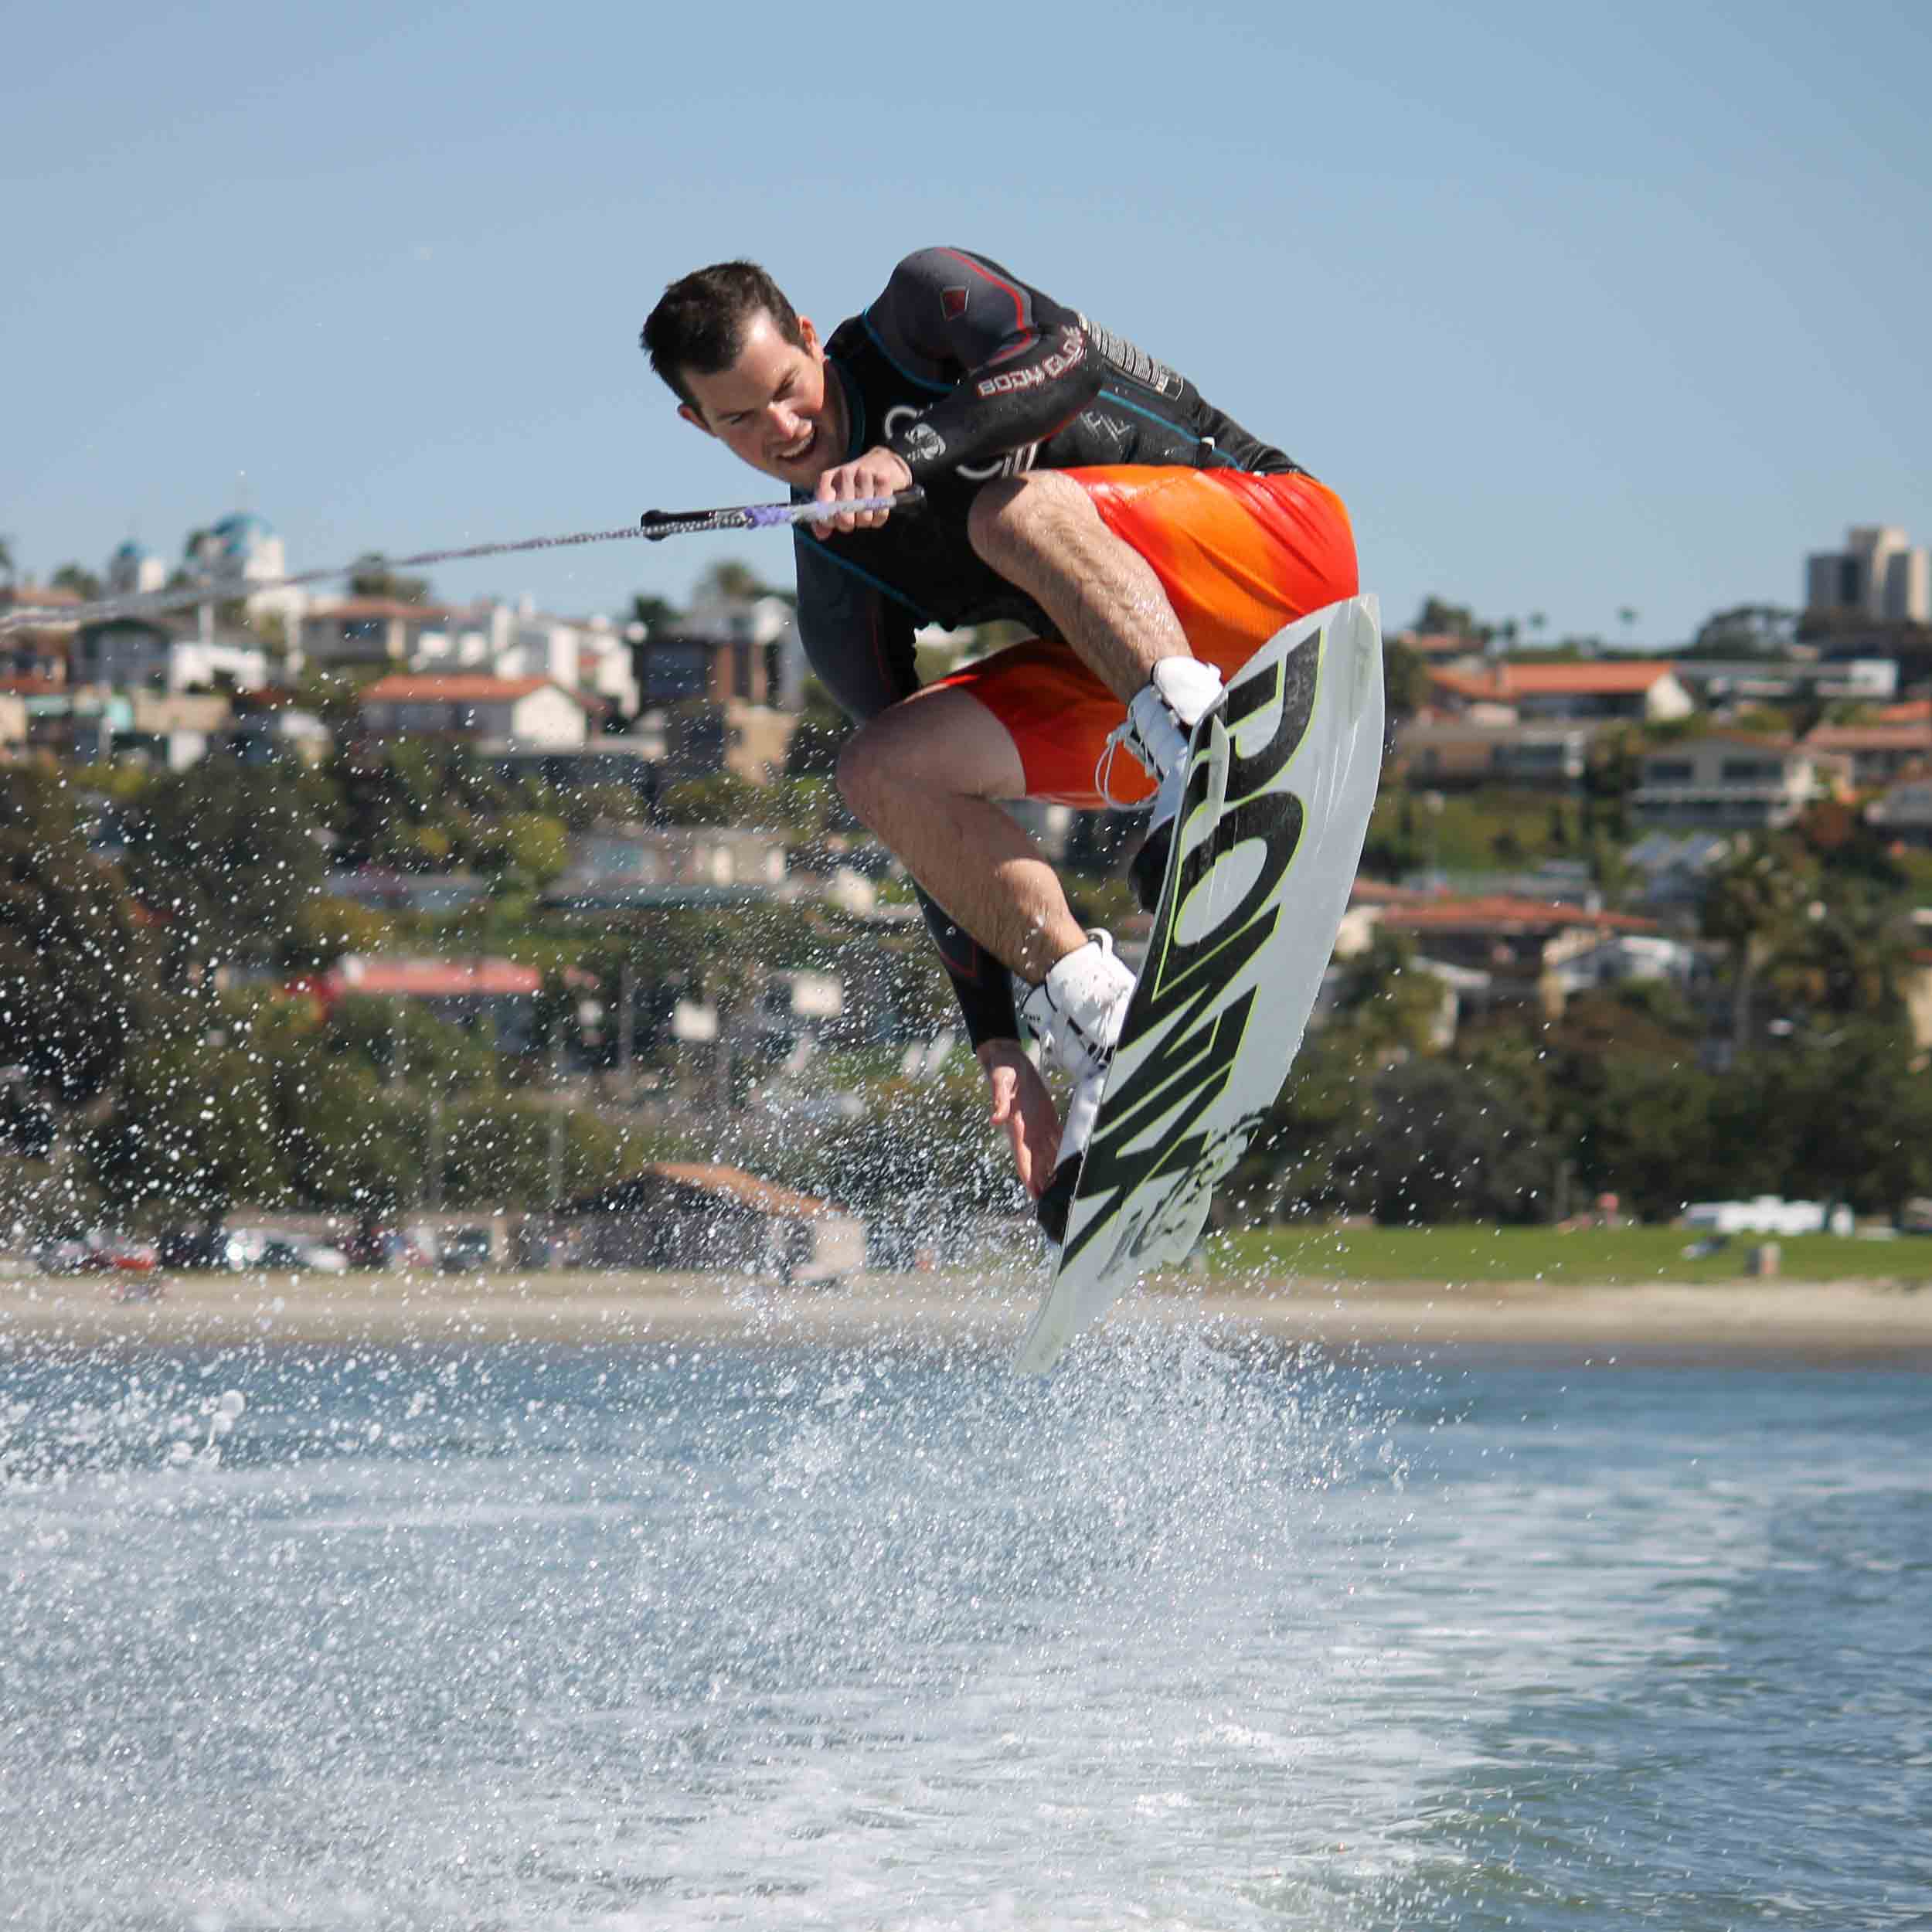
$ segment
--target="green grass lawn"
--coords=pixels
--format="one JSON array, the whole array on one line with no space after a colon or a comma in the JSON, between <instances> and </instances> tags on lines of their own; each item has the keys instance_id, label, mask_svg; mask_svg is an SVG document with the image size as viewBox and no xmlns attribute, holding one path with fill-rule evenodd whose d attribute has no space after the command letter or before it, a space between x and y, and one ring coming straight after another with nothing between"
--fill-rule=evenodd
<instances>
[{"instance_id":1,"label":"green grass lawn","mask_svg":"<svg viewBox=\"0 0 1932 1932\"><path fill-rule=\"evenodd\" d=\"M1240 1276L1320 1277L1368 1284L1543 1281L1580 1286L1631 1284L1657 1281L1719 1283L1743 1281L1750 1250L1767 1237L1740 1234L1713 1255L1691 1260L1682 1251L1698 1237L1689 1230L1664 1227L1581 1230L1566 1234L1547 1226L1507 1227L1469 1224L1432 1227L1279 1228L1229 1233L1209 1240L1206 1253L1213 1277L1231 1287ZM1906 1236L1886 1241L1820 1235L1780 1238L1781 1277L1789 1280L1881 1279L1932 1284L1932 1238Z\"/></svg>"}]
</instances>

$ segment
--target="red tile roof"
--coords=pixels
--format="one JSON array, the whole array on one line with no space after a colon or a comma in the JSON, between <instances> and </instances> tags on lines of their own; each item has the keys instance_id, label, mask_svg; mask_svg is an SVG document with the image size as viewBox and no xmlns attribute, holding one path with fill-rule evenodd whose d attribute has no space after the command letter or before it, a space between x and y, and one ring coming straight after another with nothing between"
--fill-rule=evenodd
<instances>
[{"instance_id":1,"label":"red tile roof","mask_svg":"<svg viewBox=\"0 0 1932 1932\"><path fill-rule=\"evenodd\" d=\"M543 982L540 971L507 959L492 957L458 959L359 957L342 960L325 977L322 985L332 998L350 995L400 998L529 995L538 992Z\"/></svg>"},{"instance_id":2,"label":"red tile roof","mask_svg":"<svg viewBox=\"0 0 1932 1932\"><path fill-rule=\"evenodd\" d=\"M1351 889L1351 903L1373 906L1393 906L1428 902L1442 896L1434 892L1358 876Z\"/></svg>"},{"instance_id":3,"label":"red tile roof","mask_svg":"<svg viewBox=\"0 0 1932 1932\"><path fill-rule=\"evenodd\" d=\"M1580 926L1600 930L1637 934L1657 932L1658 921L1634 915L1587 909L1512 895L1496 894L1466 897L1434 896L1389 906L1381 922L1393 929L1418 931L1469 930L1530 934Z\"/></svg>"},{"instance_id":4,"label":"red tile roof","mask_svg":"<svg viewBox=\"0 0 1932 1932\"><path fill-rule=\"evenodd\" d=\"M1600 696L1641 695L1675 672L1675 664L1666 662L1590 662L1548 663L1503 663L1481 673L1463 673L1431 667L1428 674L1432 682L1447 691L1475 699L1505 702L1522 697L1553 696Z\"/></svg>"},{"instance_id":5,"label":"red tile roof","mask_svg":"<svg viewBox=\"0 0 1932 1932\"><path fill-rule=\"evenodd\" d=\"M0 607L72 607L85 601L77 592L63 587L39 585L29 583L19 583L8 587L0 587Z\"/></svg>"},{"instance_id":6,"label":"red tile roof","mask_svg":"<svg viewBox=\"0 0 1932 1932\"><path fill-rule=\"evenodd\" d=\"M502 679L484 674L456 673L446 675L399 673L386 676L361 690L358 702L436 702L479 704L515 702L547 686L556 689L583 706L586 702L581 695L543 677Z\"/></svg>"},{"instance_id":7,"label":"red tile roof","mask_svg":"<svg viewBox=\"0 0 1932 1932\"><path fill-rule=\"evenodd\" d=\"M1910 722L1890 724L1819 725L1807 734L1802 743L1808 749L1851 752L1932 749L1932 738L1924 726Z\"/></svg>"}]
</instances>

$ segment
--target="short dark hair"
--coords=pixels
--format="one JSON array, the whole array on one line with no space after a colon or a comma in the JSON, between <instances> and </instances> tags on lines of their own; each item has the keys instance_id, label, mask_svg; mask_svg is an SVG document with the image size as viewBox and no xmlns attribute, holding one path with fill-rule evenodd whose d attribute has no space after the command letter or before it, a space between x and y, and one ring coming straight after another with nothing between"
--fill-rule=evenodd
<instances>
[{"instance_id":1,"label":"short dark hair","mask_svg":"<svg viewBox=\"0 0 1932 1932\"><path fill-rule=\"evenodd\" d=\"M767 271L754 263L741 260L711 265L692 272L670 284L643 325L639 342L648 355L654 370L689 406L699 406L685 379L685 371L714 375L735 362L753 317L760 311L768 314L783 337L795 346L803 346L804 338L797 312Z\"/></svg>"}]
</instances>

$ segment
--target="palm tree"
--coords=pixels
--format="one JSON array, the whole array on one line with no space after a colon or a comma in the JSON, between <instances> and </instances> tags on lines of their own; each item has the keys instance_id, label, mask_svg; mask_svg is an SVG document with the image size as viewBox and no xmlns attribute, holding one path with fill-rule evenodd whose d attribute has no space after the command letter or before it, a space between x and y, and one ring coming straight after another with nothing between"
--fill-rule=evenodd
<instances>
[{"instance_id":1,"label":"palm tree","mask_svg":"<svg viewBox=\"0 0 1932 1932\"><path fill-rule=\"evenodd\" d=\"M1732 1043L1734 1053L1745 1050L1750 1041L1752 998L1757 975L1774 957L1794 941L1813 893L1811 862L1787 841L1773 843L1745 837L1723 866L1714 872L1702 908L1701 926L1706 937L1725 941L1731 951L1733 991Z\"/></svg>"},{"instance_id":2,"label":"palm tree","mask_svg":"<svg viewBox=\"0 0 1932 1932\"><path fill-rule=\"evenodd\" d=\"M1860 1016L1896 1022L1904 1012L1903 987L1911 966L1913 948L1911 933L1884 895L1857 881L1842 880L1808 904L1769 966L1776 983L1810 1010L1838 1019Z\"/></svg>"}]
</instances>

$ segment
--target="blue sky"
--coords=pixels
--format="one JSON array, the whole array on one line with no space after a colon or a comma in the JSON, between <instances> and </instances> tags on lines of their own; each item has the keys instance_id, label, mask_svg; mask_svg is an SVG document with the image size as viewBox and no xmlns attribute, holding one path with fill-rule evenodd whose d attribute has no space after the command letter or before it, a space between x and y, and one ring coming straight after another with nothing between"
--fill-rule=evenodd
<instances>
[{"instance_id":1,"label":"blue sky","mask_svg":"<svg viewBox=\"0 0 1932 1932\"><path fill-rule=\"evenodd\" d=\"M129 533L172 556L187 530L245 502L275 524L296 570L356 556L628 524L644 508L765 498L770 488L675 420L634 345L638 323L666 280L706 260L753 254L826 327L872 297L900 253L937 241L978 247L1188 372L1211 398L1342 490L1355 512L1366 580L1400 624L1430 592L1569 632L1667 646L1722 605L1797 600L1802 559L1857 522L1894 522L1932 541L1932 139L1925 117L1932 12L1926 5L1383 5L1355 9L1148 0L1100 9L796 5L424 7L68 5L9 10L0 127L12 289L0 310L0 529L25 570L101 561ZM528 593L560 611L621 611L638 589L677 597L723 554L787 578L785 538L613 545L437 572L439 594Z\"/></svg>"}]
</instances>

